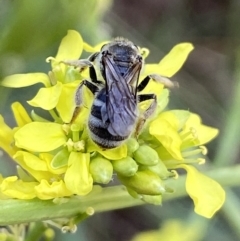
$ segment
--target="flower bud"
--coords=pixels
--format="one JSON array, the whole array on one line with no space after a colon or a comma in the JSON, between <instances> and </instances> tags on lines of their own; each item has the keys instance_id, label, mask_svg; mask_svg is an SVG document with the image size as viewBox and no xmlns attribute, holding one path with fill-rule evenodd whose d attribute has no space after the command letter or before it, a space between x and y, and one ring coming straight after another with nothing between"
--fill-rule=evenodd
<instances>
[{"instance_id":1,"label":"flower bud","mask_svg":"<svg viewBox=\"0 0 240 241\"><path fill-rule=\"evenodd\" d=\"M151 166L151 165L155 165L157 164L159 159L158 155L156 151L150 147L146 145L141 145L133 154L133 156L137 163L144 165Z\"/></svg>"},{"instance_id":2,"label":"flower bud","mask_svg":"<svg viewBox=\"0 0 240 241\"><path fill-rule=\"evenodd\" d=\"M146 201L144 202L152 204L157 205L161 205L162 203L162 195L143 195L142 197L143 201Z\"/></svg>"},{"instance_id":3,"label":"flower bud","mask_svg":"<svg viewBox=\"0 0 240 241\"><path fill-rule=\"evenodd\" d=\"M137 199L142 199L142 196L144 196L137 193L137 192L132 189L128 187L127 188L128 193L134 198Z\"/></svg>"},{"instance_id":4,"label":"flower bud","mask_svg":"<svg viewBox=\"0 0 240 241\"><path fill-rule=\"evenodd\" d=\"M132 138L128 139L126 143L127 145L127 151L129 156L131 156L133 152L134 152L139 148L139 144L135 138Z\"/></svg>"},{"instance_id":5,"label":"flower bud","mask_svg":"<svg viewBox=\"0 0 240 241\"><path fill-rule=\"evenodd\" d=\"M112 161L113 169L118 173L121 175L126 176L133 176L137 171L138 170L138 166L136 162L131 157L127 156L127 157L117 160Z\"/></svg>"},{"instance_id":6,"label":"flower bud","mask_svg":"<svg viewBox=\"0 0 240 241\"><path fill-rule=\"evenodd\" d=\"M53 158L51 162L51 167L55 169L62 167L67 165L69 156L70 154L66 148L62 149L53 157Z\"/></svg>"},{"instance_id":7,"label":"flower bud","mask_svg":"<svg viewBox=\"0 0 240 241\"><path fill-rule=\"evenodd\" d=\"M169 178L167 177L174 175L169 171L168 170L163 162L159 159L158 163L156 165L144 167L147 168L149 170L150 170L158 175L161 179L164 179Z\"/></svg>"},{"instance_id":8,"label":"flower bud","mask_svg":"<svg viewBox=\"0 0 240 241\"><path fill-rule=\"evenodd\" d=\"M94 181L95 182L103 184L107 184L112 178L113 171L113 167L110 161L102 157L99 156L94 158L90 160L90 172Z\"/></svg>"},{"instance_id":9,"label":"flower bud","mask_svg":"<svg viewBox=\"0 0 240 241\"><path fill-rule=\"evenodd\" d=\"M158 175L154 173L149 170L145 170L143 171L138 171L134 176L130 177L125 177L121 175L118 175L119 178L121 182L129 188L133 189L135 191L139 194L152 195L159 195L165 192L165 188L163 182Z\"/></svg>"}]
</instances>

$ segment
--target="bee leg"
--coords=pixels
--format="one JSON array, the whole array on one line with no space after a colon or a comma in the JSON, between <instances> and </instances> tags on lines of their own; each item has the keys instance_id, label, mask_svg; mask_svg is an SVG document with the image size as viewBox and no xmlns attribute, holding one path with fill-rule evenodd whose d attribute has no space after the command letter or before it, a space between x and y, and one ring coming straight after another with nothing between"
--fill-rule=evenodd
<instances>
[{"instance_id":1,"label":"bee leg","mask_svg":"<svg viewBox=\"0 0 240 241\"><path fill-rule=\"evenodd\" d=\"M179 83L175 81L171 81L169 78L162 76L158 74L152 74L148 76L150 77L150 78L157 82L162 84L166 87L168 88L172 88L179 87Z\"/></svg>"},{"instance_id":2,"label":"bee leg","mask_svg":"<svg viewBox=\"0 0 240 241\"><path fill-rule=\"evenodd\" d=\"M92 66L92 62L87 59L81 59L79 60L69 60L61 61L61 63L63 63L67 65L72 66L76 68L79 68L80 72L84 71L83 70Z\"/></svg>"},{"instance_id":3,"label":"bee leg","mask_svg":"<svg viewBox=\"0 0 240 241\"><path fill-rule=\"evenodd\" d=\"M143 90L148 84L151 79L152 79L157 82L160 83L169 88L179 87L179 86L178 82L172 81L169 79L163 76L156 74L152 74L147 76L146 76L137 87L137 92L139 92Z\"/></svg>"},{"instance_id":4,"label":"bee leg","mask_svg":"<svg viewBox=\"0 0 240 241\"><path fill-rule=\"evenodd\" d=\"M83 88L84 84L94 95L98 90L99 92L99 87L89 81L85 80L84 79L78 87L76 91L75 98L75 102L76 106L71 120L70 123L73 123L74 121L77 117L79 113L83 103Z\"/></svg>"},{"instance_id":5,"label":"bee leg","mask_svg":"<svg viewBox=\"0 0 240 241\"><path fill-rule=\"evenodd\" d=\"M81 73L84 69L89 68L90 68L90 78L91 78L93 82L97 81L96 71L95 70L92 62L95 60L99 53L100 52L96 52L91 55L86 59L73 60L69 60L61 61L61 63L72 66L76 68L79 68Z\"/></svg>"},{"instance_id":6,"label":"bee leg","mask_svg":"<svg viewBox=\"0 0 240 241\"><path fill-rule=\"evenodd\" d=\"M153 100L149 107L147 108L139 119L137 123L135 132L135 136L138 136L143 127L143 126L146 121L154 112L157 106L157 99L155 94L140 94L142 95L138 95L138 102L140 102L148 100Z\"/></svg>"}]
</instances>

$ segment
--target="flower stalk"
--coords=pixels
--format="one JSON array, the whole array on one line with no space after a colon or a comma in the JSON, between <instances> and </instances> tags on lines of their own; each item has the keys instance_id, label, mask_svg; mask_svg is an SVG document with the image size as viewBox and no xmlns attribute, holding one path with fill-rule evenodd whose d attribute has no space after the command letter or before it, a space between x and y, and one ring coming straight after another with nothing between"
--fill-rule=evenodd
<instances>
[{"instance_id":1,"label":"flower stalk","mask_svg":"<svg viewBox=\"0 0 240 241\"><path fill-rule=\"evenodd\" d=\"M99 186L89 195L80 198L76 196L70 197L66 203L56 204L51 200L41 200L37 199L29 200L20 200L14 199L4 200L0 200L0 225L7 225L32 222L42 220L52 220L64 217L74 217L81 213L85 213L90 206L95 212L102 212L145 204L141 200L132 198L123 186L116 186L114 187L109 187L101 189ZM205 174L218 182L225 187L235 186L239 185L239 181L240 165L232 167L226 167L204 172ZM186 175L178 177L177 181L173 179L168 179L165 184L171 186L175 191L169 195L163 195L163 201L171 200L177 198L187 196L184 183L185 183ZM19 210L23 210L20 213Z\"/></svg>"}]
</instances>

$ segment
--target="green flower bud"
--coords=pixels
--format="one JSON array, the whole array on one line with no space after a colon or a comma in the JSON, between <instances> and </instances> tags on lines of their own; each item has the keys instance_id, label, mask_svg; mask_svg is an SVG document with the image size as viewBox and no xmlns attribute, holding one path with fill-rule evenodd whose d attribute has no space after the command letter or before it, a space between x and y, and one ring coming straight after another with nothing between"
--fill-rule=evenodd
<instances>
[{"instance_id":1,"label":"green flower bud","mask_svg":"<svg viewBox=\"0 0 240 241\"><path fill-rule=\"evenodd\" d=\"M118 173L124 176L132 176L137 172L138 168L138 166L136 162L131 157L127 156L128 157L117 160L112 161L113 169Z\"/></svg>"},{"instance_id":2,"label":"green flower bud","mask_svg":"<svg viewBox=\"0 0 240 241\"><path fill-rule=\"evenodd\" d=\"M139 194L152 195L159 195L165 192L165 188L163 182L158 175L154 173L149 170L146 170L142 171L138 171L134 176L130 177L125 177L121 175L117 175L122 183L129 188L133 189L135 191Z\"/></svg>"},{"instance_id":3,"label":"green flower bud","mask_svg":"<svg viewBox=\"0 0 240 241\"><path fill-rule=\"evenodd\" d=\"M156 151L150 147L146 145L143 145L139 147L133 154L134 159L140 164L149 166L157 164L159 159L158 155Z\"/></svg>"},{"instance_id":4,"label":"green flower bud","mask_svg":"<svg viewBox=\"0 0 240 241\"><path fill-rule=\"evenodd\" d=\"M98 157L100 156L93 158L90 162L90 172L92 175L93 180L98 183L105 184L109 183L110 180L111 182L113 171L113 167L110 161L102 157Z\"/></svg>"},{"instance_id":5,"label":"green flower bud","mask_svg":"<svg viewBox=\"0 0 240 241\"><path fill-rule=\"evenodd\" d=\"M146 166L141 169L146 169L150 170L155 173L162 179L167 179L168 177L174 175L169 171L168 170L165 165L160 159L157 164L152 166Z\"/></svg>"},{"instance_id":6,"label":"green flower bud","mask_svg":"<svg viewBox=\"0 0 240 241\"><path fill-rule=\"evenodd\" d=\"M127 190L130 195L134 198L137 199L141 199L143 195L139 195L137 192L132 189L128 187L127 186Z\"/></svg>"},{"instance_id":7,"label":"green flower bud","mask_svg":"<svg viewBox=\"0 0 240 241\"><path fill-rule=\"evenodd\" d=\"M131 156L133 152L134 152L139 148L139 144L137 140L135 138L131 138L129 139L128 139L126 143L127 145L127 151L129 156Z\"/></svg>"},{"instance_id":8,"label":"green flower bud","mask_svg":"<svg viewBox=\"0 0 240 241\"><path fill-rule=\"evenodd\" d=\"M53 158L51 162L51 166L53 169L57 169L62 167L67 166L68 162L69 155L70 155L69 151L65 148L61 150L53 157Z\"/></svg>"},{"instance_id":9,"label":"green flower bud","mask_svg":"<svg viewBox=\"0 0 240 241\"><path fill-rule=\"evenodd\" d=\"M143 201L146 201L144 202L152 204L157 205L161 205L162 203L162 195L143 195L142 197Z\"/></svg>"}]
</instances>

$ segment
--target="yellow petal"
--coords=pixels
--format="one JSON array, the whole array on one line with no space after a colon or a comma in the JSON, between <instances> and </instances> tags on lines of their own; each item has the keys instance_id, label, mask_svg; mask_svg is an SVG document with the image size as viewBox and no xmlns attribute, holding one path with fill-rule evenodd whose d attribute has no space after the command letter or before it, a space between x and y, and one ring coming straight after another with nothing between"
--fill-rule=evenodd
<instances>
[{"instance_id":1,"label":"yellow petal","mask_svg":"<svg viewBox=\"0 0 240 241\"><path fill-rule=\"evenodd\" d=\"M203 236L200 234L204 231L203 230L199 225L199 223L193 222L190 224L186 224L181 220L174 219L170 219L166 221L165 221L159 230L153 230L141 233L136 235L131 241L158 241L162 240L177 241L189 241L200 240L198 239Z\"/></svg>"},{"instance_id":2,"label":"yellow petal","mask_svg":"<svg viewBox=\"0 0 240 241\"><path fill-rule=\"evenodd\" d=\"M19 160L20 156L22 160L20 164L21 164L23 167L27 165L29 167L34 170L43 171L48 171L48 167L46 162L42 160L38 157L31 153L23 151L18 151L14 156L14 158L18 158Z\"/></svg>"},{"instance_id":3,"label":"yellow petal","mask_svg":"<svg viewBox=\"0 0 240 241\"><path fill-rule=\"evenodd\" d=\"M173 49L160 61L159 66L159 71L161 74L162 75L168 77L172 77L182 66L186 60L189 54L194 48L192 44L188 43L182 43L173 47Z\"/></svg>"},{"instance_id":4,"label":"yellow petal","mask_svg":"<svg viewBox=\"0 0 240 241\"><path fill-rule=\"evenodd\" d=\"M190 113L189 111L181 110L171 110L169 111L165 111L159 114L159 118L160 118L164 119L170 123L175 130L179 131L184 125L188 119L190 115Z\"/></svg>"},{"instance_id":5,"label":"yellow petal","mask_svg":"<svg viewBox=\"0 0 240 241\"><path fill-rule=\"evenodd\" d=\"M144 69L144 76L147 75L145 76L155 73L155 74L158 73L159 75L159 65L157 64L145 64Z\"/></svg>"},{"instance_id":6,"label":"yellow petal","mask_svg":"<svg viewBox=\"0 0 240 241\"><path fill-rule=\"evenodd\" d=\"M122 144L122 145L116 148L105 150L103 150L90 140L88 140L87 149L88 152L98 151L101 155L110 160L118 160L127 157L127 146L126 144Z\"/></svg>"},{"instance_id":7,"label":"yellow petal","mask_svg":"<svg viewBox=\"0 0 240 241\"><path fill-rule=\"evenodd\" d=\"M74 81L74 82L66 84L63 85L62 89L56 108L63 122L68 123L71 121L76 104L75 103L75 96L76 90L79 85L79 81Z\"/></svg>"},{"instance_id":8,"label":"yellow petal","mask_svg":"<svg viewBox=\"0 0 240 241\"><path fill-rule=\"evenodd\" d=\"M192 141L192 145L196 146L198 145L202 145L210 141L217 136L219 132L218 129L204 125L201 123L201 119L198 115L191 113L185 125L181 134L183 134L187 132L189 132L189 130L191 130L195 133L195 137Z\"/></svg>"},{"instance_id":9,"label":"yellow petal","mask_svg":"<svg viewBox=\"0 0 240 241\"><path fill-rule=\"evenodd\" d=\"M150 123L149 131L151 135L155 136L158 140L163 146L172 156L174 158L178 160L182 160L181 149L180 149L182 142L180 137L177 131L171 124L172 124L165 120L160 117L157 118L157 119Z\"/></svg>"},{"instance_id":10,"label":"yellow petal","mask_svg":"<svg viewBox=\"0 0 240 241\"><path fill-rule=\"evenodd\" d=\"M49 184L46 180L42 180L39 185L35 186L35 188L36 194L39 199L46 200L56 198L58 197L71 196L73 193L67 189L65 184L62 180L53 182L54 183Z\"/></svg>"},{"instance_id":11,"label":"yellow petal","mask_svg":"<svg viewBox=\"0 0 240 241\"><path fill-rule=\"evenodd\" d=\"M81 35L76 31L72 30L68 30L67 34L62 40L57 53L56 58L55 56L56 61L61 61L65 60L78 59L81 55L83 48L83 41Z\"/></svg>"},{"instance_id":12,"label":"yellow petal","mask_svg":"<svg viewBox=\"0 0 240 241\"><path fill-rule=\"evenodd\" d=\"M146 94L153 93L157 95L155 96L159 96L162 93L164 85L163 87L163 85L156 82L152 80L152 81L149 82L149 83L144 89L141 93L142 94ZM148 101L143 101L145 102L141 102L144 103ZM149 104L148 105L149 107Z\"/></svg>"},{"instance_id":13,"label":"yellow petal","mask_svg":"<svg viewBox=\"0 0 240 241\"><path fill-rule=\"evenodd\" d=\"M23 151L18 151L13 157L16 162L33 177L37 180L40 181L43 179L49 180L56 176L50 172L49 171L48 166L45 160L41 159L37 156L33 154Z\"/></svg>"},{"instance_id":14,"label":"yellow petal","mask_svg":"<svg viewBox=\"0 0 240 241\"><path fill-rule=\"evenodd\" d=\"M197 169L192 166L181 164L183 165L179 165L180 167L185 169L187 171L186 188L187 191L190 197L193 199L195 207L195 212L207 218L211 218L215 213L217 211L221 208L225 200L225 192L218 182L212 179L197 171Z\"/></svg>"},{"instance_id":15,"label":"yellow petal","mask_svg":"<svg viewBox=\"0 0 240 241\"><path fill-rule=\"evenodd\" d=\"M84 41L83 48L86 52L92 52L90 53L99 52L101 50L102 46L110 42L108 41L104 41L98 44L93 47L87 43L85 42Z\"/></svg>"},{"instance_id":16,"label":"yellow petal","mask_svg":"<svg viewBox=\"0 0 240 241\"><path fill-rule=\"evenodd\" d=\"M50 86L48 75L47 75L43 73L29 73L27 74L16 74L5 77L1 83L2 86L13 88L17 88L29 86L39 83L43 83L45 87Z\"/></svg>"},{"instance_id":17,"label":"yellow petal","mask_svg":"<svg viewBox=\"0 0 240 241\"><path fill-rule=\"evenodd\" d=\"M18 130L16 132L14 136L15 140L15 144L20 148L35 152L48 152L53 150L63 145L66 141L66 137L62 128L62 124L53 123L33 122L24 126Z\"/></svg>"},{"instance_id":18,"label":"yellow petal","mask_svg":"<svg viewBox=\"0 0 240 241\"><path fill-rule=\"evenodd\" d=\"M122 145L116 148L107 150L99 150L98 152L106 158L110 160L117 160L127 157L127 146L126 144L122 144Z\"/></svg>"},{"instance_id":19,"label":"yellow petal","mask_svg":"<svg viewBox=\"0 0 240 241\"><path fill-rule=\"evenodd\" d=\"M4 121L3 117L0 114L0 147L11 156L14 155L17 150L18 150L13 143L14 142L13 135L14 137L14 132Z\"/></svg>"},{"instance_id":20,"label":"yellow petal","mask_svg":"<svg viewBox=\"0 0 240 241\"><path fill-rule=\"evenodd\" d=\"M29 123L32 122L32 121L25 109L21 104L22 103L16 102L14 102L11 106L16 122L19 127L25 126L24 125Z\"/></svg>"},{"instance_id":21,"label":"yellow petal","mask_svg":"<svg viewBox=\"0 0 240 241\"><path fill-rule=\"evenodd\" d=\"M35 107L39 107L46 110L50 110L56 107L57 103L58 103L59 97L61 93L62 88L62 84L59 82L57 82L57 84L51 87L47 88L40 88L37 94L32 100L28 101L27 101L30 105Z\"/></svg>"},{"instance_id":22,"label":"yellow petal","mask_svg":"<svg viewBox=\"0 0 240 241\"><path fill-rule=\"evenodd\" d=\"M36 197L35 191L34 188L38 183L36 182L23 182L22 180L18 180L17 176L11 176L4 179L0 187L3 194L13 198L22 199L32 199Z\"/></svg>"},{"instance_id":23,"label":"yellow petal","mask_svg":"<svg viewBox=\"0 0 240 241\"><path fill-rule=\"evenodd\" d=\"M159 74L166 77L172 77L182 66L186 60L189 54L193 49L194 48L192 44L188 43L182 43L173 47L173 49L158 63L160 64L150 64L146 65L146 68L144 73L149 74Z\"/></svg>"},{"instance_id":24,"label":"yellow petal","mask_svg":"<svg viewBox=\"0 0 240 241\"><path fill-rule=\"evenodd\" d=\"M2 175L0 173L0 200L10 199L12 197L9 197L3 194L1 190L1 185L4 179Z\"/></svg>"},{"instance_id":25,"label":"yellow petal","mask_svg":"<svg viewBox=\"0 0 240 241\"><path fill-rule=\"evenodd\" d=\"M68 166L64 179L66 186L72 193L79 195L87 195L92 189L93 185L93 181L92 177L89 172L90 156L90 154L88 153L75 152L71 152L69 159Z\"/></svg>"}]
</instances>

